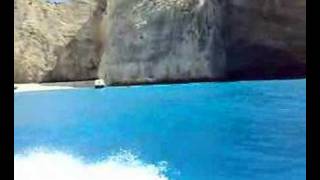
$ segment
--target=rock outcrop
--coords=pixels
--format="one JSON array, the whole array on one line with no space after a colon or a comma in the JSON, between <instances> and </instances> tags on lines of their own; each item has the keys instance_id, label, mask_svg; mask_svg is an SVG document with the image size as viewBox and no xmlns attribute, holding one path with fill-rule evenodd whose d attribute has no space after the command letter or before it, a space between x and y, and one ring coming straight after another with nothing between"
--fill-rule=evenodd
<instances>
[{"instance_id":1,"label":"rock outcrop","mask_svg":"<svg viewBox=\"0 0 320 180\"><path fill-rule=\"evenodd\" d=\"M96 42L94 34L97 24L92 18L97 7L96 1L88 0L75 0L58 3L50 3L44 0L14 0L14 79L15 83L28 82L59 81L92 79L97 77L97 66L94 68L92 64L98 64L97 59L98 55L96 55L94 49Z\"/></svg>"},{"instance_id":2,"label":"rock outcrop","mask_svg":"<svg viewBox=\"0 0 320 180\"><path fill-rule=\"evenodd\" d=\"M226 9L226 15L224 21L226 24L225 28L227 36L226 37L227 59L226 70L228 79L248 79L302 77L305 75L306 56L306 0L229 0Z\"/></svg>"},{"instance_id":3,"label":"rock outcrop","mask_svg":"<svg viewBox=\"0 0 320 180\"><path fill-rule=\"evenodd\" d=\"M222 18L223 8L223 4L217 0L204 1L190 0L108 0L108 14L106 21L107 26L106 33L107 41L100 68L100 76L106 80L106 82L111 84L118 83L141 83L175 81L187 81L201 79L216 79L224 77L225 53L224 42L221 34L223 26Z\"/></svg>"},{"instance_id":4,"label":"rock outcrop","mask_svg":"<svg viewBox=\"0 0 320 180\"><path fill-rule=\"evenodd\" d=\"M85 22L74 36L65 46L61 46L56 48L55 54L57 58L57 62L54 68L47 75L44 80L47 81L65 81L86 80L90 80L97 79L97 75L98 69L102 54L104 50L104 41L103 41L105 35L104 30L105 28L104 19L106 15L107 1L105 0L98 0L96 5L92 13L88 14L89 19Z\"/></svg>"},{"instance_id":5,"label":"rock outcrop","mask_svg":"<svg viewBox=\"0 0 320 180\"><path fill-rule=\"evenodd\" d=\"M306 0L183 0L70 0L63 3L49 3L44 0L15 0L14 21L14 79L15 83L24 82L46 82L86 80L100 78L111 84L125 84L205 80L282 78L285 77L301 77L305 76L306 52Z\"/></svg>"}]
</instances>

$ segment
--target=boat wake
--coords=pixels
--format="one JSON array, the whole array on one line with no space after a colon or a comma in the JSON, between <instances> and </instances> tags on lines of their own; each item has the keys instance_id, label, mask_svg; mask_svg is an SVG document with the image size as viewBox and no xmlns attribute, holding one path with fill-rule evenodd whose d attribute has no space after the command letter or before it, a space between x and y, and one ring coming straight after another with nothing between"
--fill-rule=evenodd
<instances>
[{"instance_id":1,"label":"boat wake","mask_svg":"<svg viewBox=\"0 0 320 180\"><path fill-rule=\"evenodd\" d=\"M156 165L144 163L135 156L129 152L123 151L115 155L109 157L104 160L94 163L86 163L80 159L66 153L57 151L33 150L27 153L14 155L14 179L17 180L60 180L169 180L164 174L166 170L166 163L163 162Z\"/></svg>"}]
</instances>

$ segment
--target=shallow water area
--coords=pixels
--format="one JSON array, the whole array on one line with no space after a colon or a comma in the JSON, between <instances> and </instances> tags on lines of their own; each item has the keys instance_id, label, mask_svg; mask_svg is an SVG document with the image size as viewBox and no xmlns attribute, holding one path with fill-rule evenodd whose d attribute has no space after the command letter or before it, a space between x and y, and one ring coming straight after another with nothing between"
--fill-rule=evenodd
<instances>
[{"instance_id":1,"label":"shallow water area","mask_svg":"<svg viewBox=\"0 0 320 180\"><path fill-rule=\"evenodd\" d=\"M295 80L248 81L215 83L198 83L171 85L157 85L122 87L110 87L101 89L85 88L62 90L15 93L14 101L14 116L15 179L68 179L104 179L163 180L167 179L184 180L206 180L210 179L225 180L245 180L249 179L262 180L281 180L285 179L296 180L305 179L306 156L305 79Z\"/></svg>"}]
</instances>

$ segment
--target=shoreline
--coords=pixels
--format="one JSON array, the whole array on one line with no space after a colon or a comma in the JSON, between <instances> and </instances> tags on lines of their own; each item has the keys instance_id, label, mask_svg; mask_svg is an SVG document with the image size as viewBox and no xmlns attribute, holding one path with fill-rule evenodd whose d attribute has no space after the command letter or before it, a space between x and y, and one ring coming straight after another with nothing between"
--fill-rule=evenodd
<instances>
[{"instance_id":1,"label":"shoreline","mask_svg":"<svg viewBox=\"0 0 320 180\"><path fill-rule=\"evenodd\" d=\"M94 81L75 81L71 82L62 82L44 83L15 83L14 86L14 93L24 92L43 91L60 90L71 89L87 87L93 87L94 89Z\"/></svg>"},{"instance_id":2,"label":"shoreline","mask_svg":"<svg viewBox=\"0 0 320 180\"><path fill-rule=\"evenodd\" d=\"M14 84L15 90L14 88L14 93L25 92L41 91L62 90L81 88L95 88L95 81L93 80L90 80L86 81L78 81L62 82L40 83L16 83ZM137 86L158 85L183 84L198 83L209 83L213 82L218 83L222 83L246 81L262 81L283 80L291 80L306 79L305 77L303 78L293 78L271 79L259 79L255 80L251 79L235 80L219 80L213 81L208 80L182 81L159 82L131 83L127 83L111 84L104 86L107 87L132 87Z\"/></svg>"}]
</instances>

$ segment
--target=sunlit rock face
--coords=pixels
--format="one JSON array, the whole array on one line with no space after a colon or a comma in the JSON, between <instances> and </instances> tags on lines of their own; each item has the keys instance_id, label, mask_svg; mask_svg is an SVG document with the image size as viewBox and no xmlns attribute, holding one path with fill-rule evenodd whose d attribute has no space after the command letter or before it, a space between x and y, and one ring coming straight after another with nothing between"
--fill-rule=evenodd
<instances>
[{"instance_id":1,"label":"sunlit rock face","mask_svg":"<svg viewBox=\"0 0 320 180\"><path fill-rule=\"evenodd\" d=\"M141 83L171 81L185 81L205 79L217 79L224 76L225 60L225 51L222 33L223 25L223 4L217 0L108 0L108 14L106 20L105 50L100 62L99 76L105 79L107 83L113 84L122 83Z\"/></svg>"},{"instance_id":2,"label":"sunlit rock face","mask_svg":"<svg viewBox=\"0 0 320 180\"><path fill-rule=\"evenodd\" d=\"M57 61L55 66L50 73L48 73L44 80L47 81L61 81L90 80L97 79L97 74L101 56L104 50L103 45L105 43L100 40L104 38L104 34L100 34L103 30L105 25L102 23L107 13L106 9L107 7L107 0L92 0L90 1L95 2L95 6L90 9L90 13L86 22L83 23L81 27L69 42L64 46L56 47L55 52L56 58L57 56ZM78 11L75 8L74 11Z\"/></svg>"},{"instance_id":3,"label":"sunlit rock face","mask_svg":"<svg viewBox=\"0 0 320 180\"><path fill-rule=\"evenodd\" d=\"M226 15L224 19L226 34L227 61L226 65L227 79L255 79L297 77L302 77L305 75L306 55L306 0L227 0L226 10Z\"/></svg>"},{"instance_id":4,"label":"sunlit rock face","mask_svg":"<svg viewBox=\"0 0 320 180\"><path fill-rule=\"evenodd\" d=\"M97 69L100 59L99 44L96 37L96 30L101 18L100 14L99 5L95 0L64 0L57 1L51 0L50 2L45 0L14 0L14 82L19 83L52 81L65 81L93 79L97 77Z\"/></svg>"}]
</instances>

